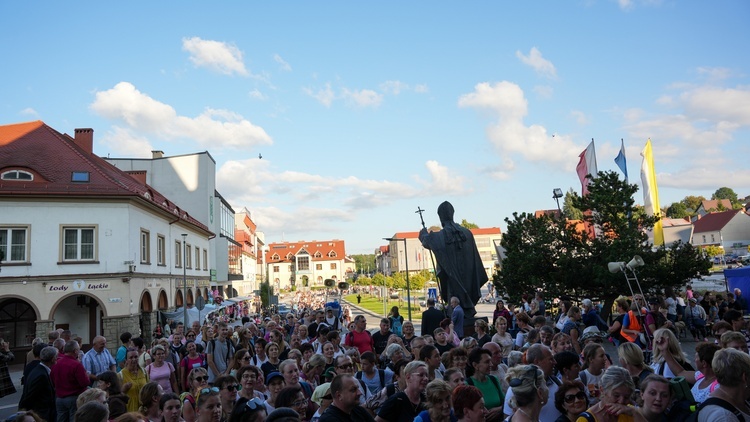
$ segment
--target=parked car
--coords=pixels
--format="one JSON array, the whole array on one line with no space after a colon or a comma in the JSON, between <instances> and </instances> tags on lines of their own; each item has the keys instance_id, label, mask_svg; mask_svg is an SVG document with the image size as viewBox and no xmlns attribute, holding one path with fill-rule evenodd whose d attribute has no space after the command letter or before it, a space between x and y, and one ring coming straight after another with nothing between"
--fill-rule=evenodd
<instances>
[{"instance_id":1,"label":"parked car","mask_svg":"<svg viewBox=\"0 0 750 422\"><path fill-rule=\"evenodd\" d=\"M286 304L282 304L284 303L278 305L278 314L281 316L283 316L291 312L291 311L290 307Z\"/></svg>"}]
</instances>

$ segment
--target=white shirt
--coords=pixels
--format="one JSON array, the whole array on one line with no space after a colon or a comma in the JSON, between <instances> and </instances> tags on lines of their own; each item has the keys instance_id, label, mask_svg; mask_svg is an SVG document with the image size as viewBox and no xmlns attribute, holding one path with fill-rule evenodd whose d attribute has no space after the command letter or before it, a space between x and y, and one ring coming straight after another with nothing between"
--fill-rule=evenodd
<instances>
[{"instance_id":1,"label":"white shirt","mask_svg":"<svg viewBox=\"0 0 750 422\"><path fill-rule=\"evenodd\" d=\"M555 394L560 387L554 382L548 380L547 384L549 392L547 403L542 408L539 417L539 422L554 422L561 414L556 408L554 402ZM513 410L510 406L510 400L513 396L513 389L511 386L506 394L503 411L505 415L509 416L513 414Z\"/></svg>"}]
</instances>

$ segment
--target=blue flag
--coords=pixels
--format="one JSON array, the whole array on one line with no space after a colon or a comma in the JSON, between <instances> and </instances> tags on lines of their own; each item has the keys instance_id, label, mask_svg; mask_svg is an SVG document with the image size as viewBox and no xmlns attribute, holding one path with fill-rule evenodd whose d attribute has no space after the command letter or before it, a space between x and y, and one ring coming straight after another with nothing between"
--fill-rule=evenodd
<instances>
[{"instance_id":1,"label":"blue flag","mask_svg":"<svg viewBox=\"0 0 750 422\"><path fill-rule=\"evenodd\" d=\"M621 148L619 153L614 160L625 176L625 182L628 183L628 173L626 164L626 160L624 144L624 140L621 138Z\"/></svg>"}]
</instances>

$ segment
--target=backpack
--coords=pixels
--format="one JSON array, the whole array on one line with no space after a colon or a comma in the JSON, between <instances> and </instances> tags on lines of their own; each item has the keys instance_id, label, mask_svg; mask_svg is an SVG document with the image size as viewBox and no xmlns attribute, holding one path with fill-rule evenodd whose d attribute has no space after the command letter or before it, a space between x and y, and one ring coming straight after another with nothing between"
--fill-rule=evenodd
<instances>
[{"instance_id":1,"label":"backpack","mask_svg":"<svg viewBox=\"0 0 750 422\"><path fill-rule=\"evenodd\" d=\"M186 399L191 405L194 410L195 408L196 402L194 397L188 392L184 392L180 394L179 399L180 397L180 403L184 403Z\"/></svg>"},{"instance_id":2,"label":"backpack","mask_svg":"<svg viewBox=\"0 0 750 422\"><path fill-rule=\"evenodd\" d=\"M380 389L384 388L385 386L385 372L386 371L375 368L376 371L378 371L380 383ZM363 381L363 371L359 371L355 374L355 378L358 380Z\"/></svg>"},{"instance_id":3,"label":"backpack","mask_svg":"<svg viewBox=\"0 0 750 422\"><path fill-rule=\"evenodd\" d=\"M231 357L235 352L235 347L233 341L229 338L226 339L227 344L226 363L228 366L230 362L231 361ZM216 349L216 339L212 339L208 342L212 345L212 350L215 351Z\"/></svg>"},{"instance_id":4,"label":"backpack","mask_svg":"<svg viewBox=\"0 0 750 422\"><path fill-rule=\"evenodd\" d=\"M685 419L688 422L697 422L699 413L703 408L709 405L716 405L721 407L733 413L737 417L740 422L745 422L744 417L741 412L728 402L724 400L714 397L710 397L700 404L695 411L691 414Z\"/></svg>"}]
</instances>

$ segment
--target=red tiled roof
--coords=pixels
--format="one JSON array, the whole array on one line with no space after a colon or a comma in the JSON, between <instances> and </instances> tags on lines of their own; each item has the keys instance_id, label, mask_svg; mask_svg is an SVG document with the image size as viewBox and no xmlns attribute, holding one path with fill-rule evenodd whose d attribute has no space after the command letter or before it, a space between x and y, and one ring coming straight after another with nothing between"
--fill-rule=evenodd
<instances>
[{"instance_id":1,"label":"red tiled roof","mask_svg":"<svg viewBox=\"0 0 750 422\"><path fill-rule=\"evenodd\" d=\"M27 169L34 174L34 181L14 181L0 180L0 196L11 197L130 197L157 207L212 235L208 228L150 186L139 182L136 178L118 169L96 155L88 153L75 144L70 136L62 134L40 121L0 126L0 171L20 168ZM72 182L72 172L88 172L89 183Z\"/></svg>"},{"instance_id":2,"label":"red tiled roof","mask_svg":"<svg viewBox=\"0 0 750 422\"><path fill-rule=\"evenodd\" d=\"M327 240L325 241L307 241L291 242L269 243L269 248L266 254L267 263L290 262L303 248L310 256L311 261L324 261L346 259L345 246L344 240ZM329 253L335 254L335 256L329 257ZM290 253L292 259L286 258ZM278 254L278 258L273 257ZM317 253L321 256L316 257Z\"/></svg>"},{"instance_id":3,"label":"red tiled roof","mask_svg":"<svg viewBox=\"0 0 750 422\"><path fill-rule=\"evenodd\" d=\"M499 227L491 227L487 228L483 228L471 229L472 234L477 235L478 235L501 234L501 231Z\"/></svg>"},{"instance_id":4,"label":"red tiled roof","mask_svg":"<svg viewBox=\"0 0 750 422\"><path fill-rule=\"evenodd\" d=\"M718 205L721 201L721 203L725 210L731 210L732 208L731 201L728 199L723 199L721 200L703 200L701 203L705 211L708 212L713 209L718 211L719 207Z\"/></svg>"},{"instance_id":5,"label":"red tiled roof","mask_svg":"<svg viewBox=\"0 0 750 422\"><path fill-rule=\"evenodd\" d=\"M694 234L699 233L717 231L721 230L733 217L742 210L729 210L729 211L709 213L694 222Z\"/></svg>"}]
</instances>

